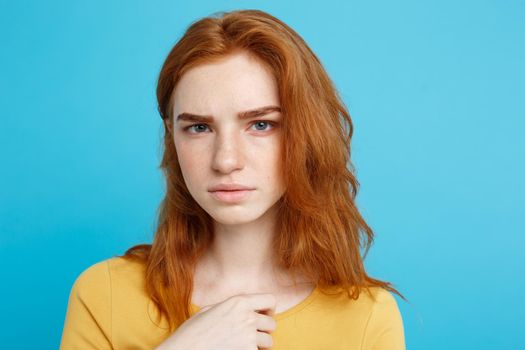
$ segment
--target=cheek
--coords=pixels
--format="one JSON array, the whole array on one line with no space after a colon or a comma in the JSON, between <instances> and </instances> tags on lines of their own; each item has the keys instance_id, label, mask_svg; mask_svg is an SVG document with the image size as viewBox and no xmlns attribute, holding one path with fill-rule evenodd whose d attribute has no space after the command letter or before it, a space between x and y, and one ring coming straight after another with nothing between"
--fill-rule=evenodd
<instances>
[{"instance_id":1,"label":"cheek","mask_svg":"<svg viewBox=\"0 0 525 350\"><path fill-rule=\"evenodd\" d=\"M206 161L203 157L204 153L196 151L190 147L185 146L181 145L176 145L177 151L178 160L181 168L182 173L186 182L189 187L192 182L199 182L198 178L205 174L204 169Z\"/></svg>"},{"instance_id":2,"label":"cheek","mask_svg":"<svg viewBox=\"0 0 525 350\"><path fill-rule=\"evenodd\" d=\"M269 147L263 152L264 156L261 160L264 159L261 163L264 167L264 172L266 176L268 182L272 182L279 185L282 181L282 171L281 166L282 158L281 149L277 145L273 144Z\"/></svg>"}]
</instances>

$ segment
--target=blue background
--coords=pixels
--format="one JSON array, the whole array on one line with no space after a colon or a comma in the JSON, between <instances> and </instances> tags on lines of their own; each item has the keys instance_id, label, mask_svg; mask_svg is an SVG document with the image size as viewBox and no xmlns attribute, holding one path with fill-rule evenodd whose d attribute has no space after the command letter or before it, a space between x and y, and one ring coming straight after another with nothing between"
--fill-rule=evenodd
<instances>
[{"instance_id":1,"label":"blue background","mask_svg":"<svg viewBox=\"0 0 525 350\"><path fill-rule=\"evenodd\" d=\"M194 4L171 1L3 1L0 10L0 44L1 170L0 174L1 338L2 349L58 349L70 290L77 275L91 264L123 252L132 245L151 241L155 226L156 211L165 190L159 165L162 124L156 110L155 85L162 61L190 22L219 10L258 8L269 12L292 26L319 56L347 104L355 125L352 157L361 186L357 200L364 216L377 235L365 263L371 276L392 282L410 300L409 304L397 298L404 320L407 349L515 349L521 345L520 336L525 329L523 291L525 284L523 249L524 243L524 153L525 7L522 1L322 1L199 1Z\"/></svg>"}]
</instances>

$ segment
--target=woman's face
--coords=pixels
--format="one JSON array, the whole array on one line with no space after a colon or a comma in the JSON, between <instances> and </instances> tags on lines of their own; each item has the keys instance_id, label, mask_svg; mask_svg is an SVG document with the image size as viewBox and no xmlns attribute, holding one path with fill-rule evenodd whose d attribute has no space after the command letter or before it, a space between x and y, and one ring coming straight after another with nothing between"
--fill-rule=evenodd
<instances>
[{"instance_id":1,"label":"woman's face","mask_svg":"<svg viewBox=\"0 0 525 350\"><path fill-rule=\"evenodd\" d=\"M172 133L184 179L189 191L198 204L218 222L227 225L243 224L256 220L268 211L281 197L284 191L280 167L281 155L280 107L277 86L274 78L261 63L245 53L236 53L214 63L196 66L186 72L179 81L174 92L173 129ZM241 192L210 192L210 188L217 185L234 183L246 186L252 190ZM277 107L246 114L245 118L240 118L242 112L253 111L265 107Z\"/></svg>"}]
</instances>

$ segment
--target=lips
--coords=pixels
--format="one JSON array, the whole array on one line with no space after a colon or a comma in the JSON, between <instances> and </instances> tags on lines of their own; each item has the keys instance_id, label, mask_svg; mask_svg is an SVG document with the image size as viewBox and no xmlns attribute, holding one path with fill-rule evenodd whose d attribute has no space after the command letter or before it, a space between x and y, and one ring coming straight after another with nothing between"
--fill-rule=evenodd
<instances>
[{"instance_id":1,"label":"lips","mask_svg":"<svg viewBox=\"0 0 525 350\"><path fill-rule=\"evenodd\" d=\"M254 190L248 190L244 189L246 190L239 190L217 191L210 191L212 197L219 201L229 203L234 203L242 201L246 199Z\"/></svg>"},{"instance_id":2,"label":"lips","mask_svg":"<svg viewBox=\"0 0 525 350\"><path fill-rule=\"evenodd\" d=\"M249 190L253 190L254 188L252 187L236 183L220 183L222 184L215 185L209 188L208 190L209 192L224 191L236 191Z\"/></svg>"}]
</instances>

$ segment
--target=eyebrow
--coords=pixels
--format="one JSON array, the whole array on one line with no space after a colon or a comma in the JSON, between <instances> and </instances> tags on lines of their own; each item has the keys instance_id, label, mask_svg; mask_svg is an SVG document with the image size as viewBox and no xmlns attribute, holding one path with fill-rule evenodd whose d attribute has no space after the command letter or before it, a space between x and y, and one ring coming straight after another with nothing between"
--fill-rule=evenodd
<instances>
[{"instance_id":1,"label":"eyebrow","mask_svg":"<svg viewBox=\"0 0 525 350\"><path fill-rule=\"evenodd\" d=\"M268 114L272 112L277 112L275 111L281 112L281 108L278 106L264 106L251 110L240 112L238 114L238 119L242 120L249 119L257 117ZM177 116L176 121L184 121L199 122L212 123L214 120L212 116L208 115L198 115L184 112Z\"/></svg>"}]
</instances>

